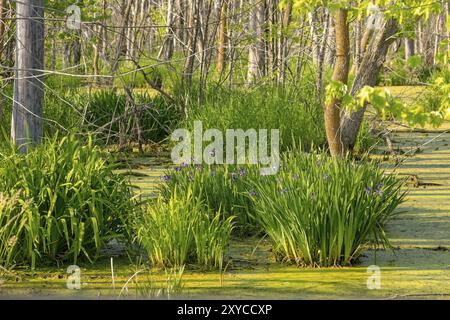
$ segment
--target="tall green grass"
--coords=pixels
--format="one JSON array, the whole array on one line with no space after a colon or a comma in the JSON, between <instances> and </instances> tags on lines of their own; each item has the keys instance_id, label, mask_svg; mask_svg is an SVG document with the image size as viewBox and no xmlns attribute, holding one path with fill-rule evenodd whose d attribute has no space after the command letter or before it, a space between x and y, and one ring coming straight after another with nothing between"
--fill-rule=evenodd
<instances>
[{"instance_id":1,"label":"tall green grass","mask_svg":"<svg viewBox=\"0 0 450 320\"><path fill-rule=\"evenodd\" d=\"M274 252L278 260L309 266L327 266L348 265L355 261L366 246L372 243L388 246L389 242L384 230L386 222L393 218L397 207L403 201L405 193L401 190L402 183L394 176L385 174L376 164L367 162L358 163L347 159L332 159L325 155L299 154L291 154L286 156L283 169L275 179L263 177L252 182L251 185L257 195L254 202L256 218L273 243Z\"/></svg>"},{"instance_id":2,"label":"tall green grass","mask_svg":"<svg viewBox=\"0 0 450 320\"><path fill-rule=\"evenodd\" d=\"M202 203L196 199L189 189L186 194L180 195L175 192L169 199L158 198L154 203L150 203L146 211L136 220L136 238L146 251L152 265L160 267L179 267L192 262L205 269L216 268L222 268L224 261L224 255L233 227L233 216L222 220L222 214L218 211L206 210Z\"/></svg>"},{"instance_id":3,"label":"tall green grass","mask_svg":"<svg viewBox=\"0 0 450 320\"><path fill-rule=\"evenodd\" d=\"M82 92L73 98L75 104L83 109L86 119L84 123L85 130L94 131L98 132L98 137L110 143L114 143L118 141L119 133L130 141L136 141L137 137L137 119L139 119L139 124L143 139L147 142L160 143L174 130L181 116L178 107L166 101L163 97L159 96L152 97L148 94L135 94L133 98L133 102L129 101L125 93L121 93L113 90L100 90L87 94Z\"/></svg>"},{"instance_id":4,"label":"tall green grass","mask_svg":"<svg viewBox=\"0 0 450 320\"><path fill-rule=\"evenodd\" d=\"M28 223L35 210L33 203L29 200L21 200L20 192L10 196L0 194L0 266L9 267L13 264L32 247L36 237L35 228Z\"/></svg>"},{"instance_id":5,"label":"tall green grass","mask_svg":"<svg viewBox=\"0 0 450 320\"><path fill-rule=\"evenodd\" d=\"M183 165L167 171L163 177L164 183L160 184L158 188L163 198L168 199L177 194L186 194L191 191L195 198L200 202L208 209L215 211L221 211L225 217L229 217L234 216L236 221L236 232L241 235L258 232L258 228L252 218L253 214L253 201L248 195L248 181L259 177L259 168L256 166L244 165L240 166L236 165L192 166Z\"/></svg>"},{"instance_id":6,"label":"tall green grass","mask_svg":"<svg viewBox=\"0 0 450 320\"><path fill-rule=\"evenodd\" d=\"M192 129L194 121L202 121L204 130L214 128L224 132L228 129L241 129L245 130L252 129L280 129L280 145L283 152L296 146L301 146L305 149L310 149L311 145L322 146L326 141L324 131L323 109L313 90L307 86L298 90L290 89L283 89L273 86L266 86L251 90L241 89L230 90L221 86L213 86L205 93L205 97L201 103L191 97L189 108L189 118L185 126Z\"/></svg>"},{"instance_id":7,"label":"tall green grass","mask_svg":"<svg viewBox=\"0 0 450 320\"><path fill-rule=\"evenodd\" d=\"M404 193L401 188L402 182L394 176L385 174L376 163L346 159L332 159L326 153L310 154L297 151L286 153L283 158L280 172L272 176L260 176L258 165L225 166L221 165L209 166L183 166L169 172L162 178L166 181L159 187L164 198L170 198L177 194L192 192L194 198L206 208L222 209L225 217L231 215L236 216L236 229L241 234L265 232L273 243L273 251L277 260L311 266L323 266L346 265L353 263L368 245L374 243L388 247L389 243L384 231L385 223L393 217L399 204L403 201Z\"/></svg>"},{"instance_id":8,"label":"tall green grass","mask_svg":"<svg viewBox=\"0 0 450 320\"><path fill-rule=\"evenodd\" d=\"M55 136L26 154L21 154L12 149L8 152L0 153L0 191L13 199L18 198L13 206L8 206L3 210L0 228L1 232L0 237L8 237L17 225L10 222L15 212L25 211L27 215L21 215L22 232L17 233L18 246L14 247L8 257L16 257L0 260L0 264L5 262L22 264L27 263L34 267L38 263L61 261L71 261L76 263L79 258L85 258L91 261L98 257L101 249L110 239L127 237L126 226L137 205L131 186L123 177L113 172L114 167L105 154L95 147L92 140L79 140L73 135L61 138Z\"/></svg>"}]
</instances>

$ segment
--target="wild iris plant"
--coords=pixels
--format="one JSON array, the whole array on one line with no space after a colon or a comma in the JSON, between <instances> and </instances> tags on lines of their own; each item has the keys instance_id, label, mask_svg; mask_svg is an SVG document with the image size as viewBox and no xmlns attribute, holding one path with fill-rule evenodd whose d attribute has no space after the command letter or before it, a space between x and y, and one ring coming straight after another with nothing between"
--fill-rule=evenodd
<instances>
[{"instance_id":1,"label":"wild iris plant","mask_svg":"<svg viewBox=\"0 0 450 320\"><path fill-rule=\"evenodd\" d=\"M374 242L383 245L389 244L384 231L384 224L393 217L395 210L403 200L405 194L401 190L402 182L394 176L385 174L376 164L364 162L360 163L347 159L331 159L325 154L287 153L282 160L280 174L273 176L261 176L257 166L251 165L229 166L222 165L206 166L199 170L189 166L178 171L167 173L172 177L160 187L163 197L169 198L176 193L182 194L192 190L192 195L207 207L215 210L222 209L225 216L236 216L236 230L266 233L272 242L273 250L277 260L295 263L299 265L322 266L347 265L355 261L365 247Z\"/></svg>"},{"instance_id":2,"label":"wild iris plant","mask_svg":"<svg viewBox=\"0 0 450 320\"><path fill-rule=\"evenodd\" d=\"M194 263L206 269L217 268L222 269L224 262L224 255L233 227L233 217L223 218L219 211L206 210L201 201L194 197L189 187L185 194L177 194L177 190L167 199L160 198L148 206L147 210L143 212L141 216L137 216L136 231L137 239L146 251L153 266L170 267L181 267L189 263Z\"/></svg>"},{"instance_id":3,"label":"wild iris plant","mask_svg":"<svg viewBox=\"0 0 450 320\"><path fill-rule=\"evenodd\" d=\"M74 263L81 258L92 260L98 257L104 244L114 238L129 238L126 227L129 219L138 207L131 185L121 176L116 174L109 158L95 146L92 140L80 141L73 135L61 139L57 135L26 154L20 154L13 149L7 154L0 154L0 193L4 193L0 198L0 265L29 264L33 267L40 262L70 261ZM14 245L4 246L4 242L15 238Z\"/></svg>"},{"instance_id":4,"label":"wild iris plant","mask_svg":"<svg viewBox=\"0 0 450 320\"><path fill-rule=\"evenodd\" d=\"M241 233L244 232L254 231L257 226L252 218L253 202L248 196L248 186L246 181L259 178L260 174L259 167L252 165L241 166L235 165L206 165L201 167L197 166L182 166L168 172L162 178L165 182L160 187L160 191L164 199L168 199L176 192L181 195L186 194L191 189L194 197L203 203L206 208L215 211L222 211L226 217L236 216L237 231ZM170 175L170 179L166 178Z\"/></svg>"},{"instance_id":5,"label":"wild iris plant","mask_svg":"<svg viewBox=\"0 0 450 320\"><path fill-rule=\"evenodd\" d=\"M277 260L293 262L299 265L316 266L325 266L348 265L357 259L361 252L369 243L373 242L383 245L389 244L384 231L384 224L392 218L398 205L403 201L404 195L400 188L402 184L395 176L387 175L374 163L359 163L346 159L332 159L324 155L288 154L283 161L284 167L276 179L264 179L253 180L250 184L259 195L257 200L253 204L256 219L272 241Z\"/></svg>"}]
</instances>

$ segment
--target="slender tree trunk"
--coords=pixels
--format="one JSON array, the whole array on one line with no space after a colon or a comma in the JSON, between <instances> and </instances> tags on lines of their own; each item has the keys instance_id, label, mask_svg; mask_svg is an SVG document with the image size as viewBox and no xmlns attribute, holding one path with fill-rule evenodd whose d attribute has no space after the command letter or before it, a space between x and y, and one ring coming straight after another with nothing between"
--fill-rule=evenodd
<instances>
[{"instance_id":1,"label":"slender tree trunk","mask_svg":"<svg viewBox=\"0 0 450 320\"><path fill-rule=\"evenodd\" d=\"M174 50L174 32L173 28L174 20L174 0L168 0L166 23L167 26L165 38L159 54L159 59L163 58L165 60L163 61L168 61L172 58Z\"/></svg>"},{"instance_id":2,"label":"slender tree trunk","mask_svg":"<svg viewBox=\"0 0 450 320\"><path fill-rule=\"evenodd\" d=\"M6 0L0 0L0 62L2 59L4 48L4 44L6 39L5 28L5 22L4 18L5 18L4 14L6 10Z\"/></svg>"},{"instance_id":3,"label":"slender tree trunk","mask_svg":"<svg viewBox=\"0 0 450 320\"><path fill-rule=\"evenodd\" d=\"M310 25L310 31L311 37L310 35L311 41L311 51L312 59L315 64L317 64L318 59L319 45L319 38L317 30L318 19L317 14L317 9L312 10L314 11L308 14Z\"/></svg>"},{"instance_id":4,"label":"slender tree trunk","mask_svg":"<svg viewBox=\"0 0 450 320\"><path fill-rule=\"evenodd\" d=\"M347 20L348 11L344 9L338 9L335 15L336 52L336 61L332 78L332 80L347 84L349 71L350 57L349 32L349 26ZM343 155L344 149L340 137L340 116L342 100L338 98L333 98L331 102L325 107L325 126L327 138L331 155L334 157Z\"/></svg>"},{"instance_id":5,"label":"slender tree trunk","mask_svg":"<svg viewBox=\"0 0 450 320\"><path fill-rule=\"evenodd\" d=\"M445 9L445 14L446 18L445 21L448 21L450 17L450 1L446 0L445 3L444 7ZM449 39L448 43L447 44L447 54L450 55L450 30L449 28L444 29L446 30L445 35L446 33L446 38ZM447 61L447 67L449 70L450 66L450 65Z\"/></svg>"},{"instance_id":6,"label":"slender tree trunk","mask_svg":"<svg viewBox=\"0 0 450 320\"><path fill-rule=\"evenodd\" d=\"M0 61L4 61L3 60L4 43L6 42L5 24L4 17L4 13L6 9L6 0L0 0ZM2 122L3 118L3 110L2 99L0 99L0 123ZM2 91L3 85L3 71L1 71L0 76L0 88Z\"/></svg>"},{"instance_id":7,"label":"slender tree trunk","mask_svg":"<svg viewBox=\"0 0 450 320\"><path fill-rule=\"evenodd\" d=\"M124 11L124 14L120 25L121 29L118 40L117 44L116 55L112 63L111 72L112 75L115 75L119 67L119 63L121 58L126 51L127 50L126 45L126 38L127 34L126 32L127 28L126 28L129 24L129 20L130 18L132 1L126 2L128 1L124 0L122 4L122 7Z\"/></svg>"},{"instance_id":8,"label":"slender tree trunk","mask_svg":"<svg viewBox=\"0 0 450 320\"><path fill-rule=\"evenodd\" d=\"M317 91L320 96L322 93L323 82L323 78L325 59L326 50L327 46L327 42L330 29L330 24L331 24L330 20L332 19L328 11L327 10L324 14L324 22L325 20L321 44L320 45L318 59L318 68Z\"/></svg>"},{"instance_id":9,"label":"slender tree trunk","mask_svg":"<svg viewBox=\"0 0 450 320\"><path fill-rule=\"evenodd\" d=\"M279 36L278 60L279 70L278 82L281 84L284 84L286 77L286 70L288 62L286 61L288 53L287 44L287 35L289 28L291 17L293 2L289 1L284 9L280 15L281 25Z\"/></svg>"},{"instance_id":10,"label":"slender tree trunk","mask_svg":"<svg viewBox=\"0 0 450 320\"><path fill-rule=\"evenodd\" d=\"M249 29L254 39L252 44L249 47L249 61L247 77L247 83L250 84L254 82L260 78L264 75L265 65L265 44L263 38L264 29L263 25L264 17L264 7L259 0L253 0L251 4L252 6L250 13Z\"/></svg>"},{"instance_id":11,"label":"slender tree trunk","mask_svg":"<svg viewBox=\"0 0 450 320\"><path fill-rule=\"evenodd\" d=\"M227 37L227 19L228 5L227 0L222 0L221 3L220 19L219 34L218 56L217 65L217 70L220 75L224 71L226 63L226 59Z\"/></svg>"},{"instance_id":12,"label":"slender tree trunk","mask_svg":"<svg viewBox=\"0 0 450 320\"><path fill-rule=\"evenodd\" d=\"M196 54L196 50L197 46L199 30L198 9L198 4L196 0L189 0L189 13L188 24L189 28L187 57L185 63L183 80L184 80L185 89L189 89L191 85L193 73Z\"/></svg>"},{"instance_id":13,"label":"slender tree trunk","mask_svg":"<svg viewBox=\"0 0 450 320\"><path fill-rule=\"evenodd\" d=\"M11 137L14 143L19 146L21 151L24 152L30 147L23 145L28 144L34 145L40 142L43 132L43 122L42 122L44 98L43 75L42 71L44 67L44 0L22 0L16 4L16 32L17 36L16 47L16 60L14 90L14 98L11 131Z\"/></svg>"},{"instance_id":14,"label":"slender tree trunk","mask_svg":"<svg viewBox=\"0 0 450 320\"><path fill-rule=\"evenodd\" d=\"M407 38L406 37L404 41L405 43L405 59L407 62L409 58L415 55L415 48L414 39Z\"/></svg>"}]
</instances>

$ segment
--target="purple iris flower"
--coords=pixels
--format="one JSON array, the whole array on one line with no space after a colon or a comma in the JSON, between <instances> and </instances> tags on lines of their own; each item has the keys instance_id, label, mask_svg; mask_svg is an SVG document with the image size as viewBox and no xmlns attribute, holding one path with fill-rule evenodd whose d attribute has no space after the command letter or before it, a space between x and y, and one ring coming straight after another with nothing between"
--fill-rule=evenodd
<instances>
[{"instance_id":1,"label":"purple iris flower","mask_svg":"<svg viewBox=\"0 0 450 320\"><path fill-rule=\"evenodd\" d=\"M380 183L376 186L375 194L376 193L380 196L384 195L383 194L383 192L382 189L383 185L384 184Z\"/></svg>"},{"instance_id":2,"label":"purple iris flower","mask_svg":"<svg viewBox=\"0 0 450 320\"><path fill-rule=\"evenodd\" d=\"M255 191L251 191L248 193L252 196L257 197L259 196L259 193Z\"/></svg>"}]
</instances>

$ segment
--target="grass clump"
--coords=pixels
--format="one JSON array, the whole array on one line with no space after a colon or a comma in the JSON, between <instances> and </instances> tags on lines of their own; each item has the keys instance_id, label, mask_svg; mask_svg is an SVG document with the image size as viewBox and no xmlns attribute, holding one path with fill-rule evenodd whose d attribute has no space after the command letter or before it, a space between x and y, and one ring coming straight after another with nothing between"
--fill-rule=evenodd
<instances>
[{"instance_id":1,"label":"grass clump","mask_svg":"<svg viewBox=\"0 0 450 320\"><path fill-rule=\"evenodd\" d=\"M126 236L125 227L127 216L132 214L136 204L132 190L128 182L121 176L113 172L114 167L100 150L94 146L92 140L84 141L79 140L73 135L60 139L56 136L33 149L25 155L13 150L8 154L0 154L0 192L12 199L2 208L0 223L0 238L7 239L11 234L16 233L17 246L11 247L12 252L5 257L0 256L0 264L6 263L29 264L33 267L38 263L61 261L71 261L76 263L79 258L85 258L91 261L98 257L101 249L109 240Z\"/></svg>"},{"instance_id":2,"label":"grass clump","mask_svg":"<svg viewBox=\"0 0 450 320\"><path fill-rule=\"evenodd\" d=\"M245 165L240 166L236 165L221 165L203 166L199 165L193 166L183 165L172 170L169 170L162 178L165 182L159 186L159 190L162 196L167 199L171 197L175 194L185 194L190 191L205 207L214 211L222 211L224 216L229 217L233 216L236 220L236 232L242 235L248 233L256 233L259 229L252 218L253 204L252 199L248 197L247 186L248 180L254 179L259 176L259 170L257 166Z\"/></svg>"},{"instance_id":3,"label":"grass clump","mask_svg":"<svg viewBox=\"0 0 450 320\"><path fill-rule=\"evenodd\" d=\"M190 104L189 117L186 127L193 128L194 121L202 121L203 129L218 129L224 132L228 129L241 129L245 131L249 129L269 129L280 129L280 146L283 152L296 146L301 146L305 149L309 149L313 145L320 146L325 144L323 110L320 103L312 89L305 87L297 90L272 87L263 87L249 91L238 89L229 90L221 87L214 87L207 92L202 103L198 103L193 99Z\"/></svg>"},{"instance_id":4,"label":"grass clump","mask_svg":"<svg viewBox=\"0 0 450 320\"><path fill-rule=\"evenodd\" d=\"M28 249L33 246L34 238L33 230L29 230L31 226L27 224L29 217L33 214L34 210L32 202L28 200L24 201L20 199L20 193L17 193L11 196L8 196L4 194L0 194L0 264L4 267L9 267L14 264L18 257L25 254ZM22 243L17 240L23 239Z\"/></svg>"},{"instance_id":5,"label":"grass clump","mask_svg":"<svg viewBox=\"0 0 450 320\"><path fill-rule=\"evenodd\" d=\"M262 177L252 182L255 194L254 201L256 218L271 240L277 260L310 266L327 266L348 265L357 259L363 249L371 242L386 246L390 245L383 229L386 223L394 216L396 207L404 200L404 194L401 190L402 183L395 176L387 175L373 163L359 163L346 159L332 159L325 155L291 154L285 157L283 169L275 179Z\"/></svg>"},{"instance_id":6,"label":"grass clump","mask_svg":"<svg viewBox=\"0 0 450 320\"><path fill-rule=\"evenodd\" d=\"M217 268L222 269L224 261L224 255L233 227L233 216L223 219L220 211L205 210L204 205L194 197L191 190L181 196L176 193L168 199L158 198L154 203L150 203L146 211L136 220L136 235L138 242L146 251L152 265L160 267L180 267L190 263L195 264L205 269Z\"/></svg>"},{"instance_id":7,"label":"grass clump","mask_svg":"<svg viewBox=\"0 0 450 320\"><path fill-rule=\"evenodd\" d=\"M403 200L404 194L401 190L402 183L394 176L385 174L375 163L354 161L349 159L332 159L326 154L308 154L297 151L287 153L283 156L280 172L272 176L260 176L259 165L225 166L221 165L209 166L183 166L167 173L163 178L165 182L161 187L162 195L167 198L179 193L192 192L194 198L199 200L207 208L221 209L227 216L232 215L236 216L236 229L240 234L264 232L273 242L273 251L277 260L311 266L326 266L347 265L353 263L368 244L375 243L386 246L390 244L384 232L384 224L395 215L395 210Z\"/></svg>"}]
</instances>

